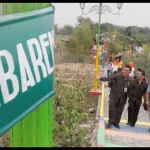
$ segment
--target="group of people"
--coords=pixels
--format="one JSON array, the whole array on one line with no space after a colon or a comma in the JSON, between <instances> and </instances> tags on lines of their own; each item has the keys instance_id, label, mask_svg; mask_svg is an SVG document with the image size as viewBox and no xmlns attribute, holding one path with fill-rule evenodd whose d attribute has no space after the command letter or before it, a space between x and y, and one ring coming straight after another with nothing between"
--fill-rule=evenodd
<instances>
[{"instance_id":1,"label":"group of people","mask_svg":"<svg viewBox=\"0 0 150 150\"><path fill-rule=\"evenodd\" d=\"M105 67L106 65L105 69L107 70L107 76L109 76L113 74L118 72L118 67L120 71L124 66L121 60L122 56L120 53L116 55L113 54L109 56L111 57L109 57L108 62L107 60ZM130 76L132 76L133 78L134 74L134 63L133 62L129 62L129 66L131 67L131 71L129 75Z\"/></svg>"},{"instance_id":2,"label":"group of people","mask_svg":"<svg viewBox=\"0 0 150 150\"><path fill-rule=\"evenodd\" d=\"M107 76L109 76L113 74L113 73L117 71L118 68L123 68L123 64L121 60L122 55L121 57L121 55L122 54L118 55L115 57L110 56L107 62L106 63L106 67L105 67L107 71Z\"/></svg>"},{"instance_id":3,"label":"group of people","mask_svg":"<svg viewBox=\"0 0 150 150\"><path fill-rule=\"evenodd\" d=\"M125 105L128 99L128 121L126 124L132 126L130 127L134 127L136 123L142 101L142 96L144 99L145 104L149 110L150 106L149 108L150 102L149 103L150 94L150 85L148 85L145 75L145 71L144 70L140 68L136 69L136 73L134 76L134 66L133 62L129 62L129 64L125 65L121 62L121 58L119 54L119 58L111 58L110 56L109 60L107 64L106 63L107 67L108 76L104 77L99 76L101 75L96 75L95 78L101 81L113 81L113 85L110 90L109 99L109 119L106 128L110 128L112 124L117 128L120 129L119 123L120 123L122 113L124 109Z\"/></svg>"}]
</instances>

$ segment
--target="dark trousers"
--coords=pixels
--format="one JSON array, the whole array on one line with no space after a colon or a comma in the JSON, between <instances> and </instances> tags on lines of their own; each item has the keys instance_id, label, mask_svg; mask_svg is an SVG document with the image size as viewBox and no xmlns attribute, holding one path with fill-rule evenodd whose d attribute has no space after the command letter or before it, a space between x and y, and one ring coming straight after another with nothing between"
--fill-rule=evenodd
<instances>
[{"instance_id":1,"label":"dark trousers","mask_svg":"<svg viewBox=\"0 0 150 150\"><path fill-rule=\"evenodd\" d=\"M107 76L109 77L111 72L110 71L112 70L107 70Z\"/></svg>"},{"instance_id":2,"label":"dark trousers","mask_svg":"<svg viewBox=\"0 0 150 150\"><path fill-rule=\"evenodd\" d=\"M111 70L107 70L107 75L108 77L111 76Z\"/></svg>"},{"instance_id":3,"label":"dark trousers","mask_svg":"<svg viewBox=\"0 0 150 150\"><path fill-rule=\"evenodd\" d=\"M125 105L125 103L120 103L120 99L117 101L116 101L112 99L110 99L109 102L109 120L108 121L110 124L114 124L119 125L121 118L122 113Z\"/></svg>"},{"instance_id":4,"label":"dark trousers","mask_svg":"<svg viewBox=\"0 0 150 150\"><path fill-rule=\"evenodd\" d=\"M128 104L129 102L128 111L128 123L131 123L131 125L135 125L135 124L137 120L137 118L139 113L140 105L136 105L136 101L134 101L130 98L129 97Z\"/></svg>"}]
</instances>

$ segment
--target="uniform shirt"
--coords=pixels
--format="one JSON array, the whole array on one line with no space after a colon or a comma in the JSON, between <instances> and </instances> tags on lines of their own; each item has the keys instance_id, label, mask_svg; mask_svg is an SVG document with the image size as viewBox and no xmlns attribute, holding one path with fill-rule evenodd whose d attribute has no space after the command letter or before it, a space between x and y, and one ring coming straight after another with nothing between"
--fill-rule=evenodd
<instances>
[{"instance_id":1,"label":"uniform shirt","mask_svg":"<svg viewBox=\"0 0 150 150\"><path fill-rule=\"evenodd\" d=\"M136 105L141 105L142 101L142 97L145 92L146 94L146 91L148 86L147 82L146 82L143 80L140 85L139 83L140 82L136 79L132 81L130 92L130 96L135 102L136 100Z\"/></svg>"},{"instance_id":2,"label":"uniform shirt","mask_svg":"<svg viewBox=\"0 0 150 150\"><path fill-rule=\"evenodd\" d=\"M114 76L106 77L101 77L100 80L103 81L114 81L113 85L110 91L110 95L109 96L110 100L112 99L113 101L118 102L120 98L120 103L124 103L126 102L129 90L132 79L129 76L126 81L125 79L124 81L124 78L122 74L123 73L118 73L116 74L112 75ZM127 92L124 92L124 88L127 88Z\"/></svg>"}]
</instances>

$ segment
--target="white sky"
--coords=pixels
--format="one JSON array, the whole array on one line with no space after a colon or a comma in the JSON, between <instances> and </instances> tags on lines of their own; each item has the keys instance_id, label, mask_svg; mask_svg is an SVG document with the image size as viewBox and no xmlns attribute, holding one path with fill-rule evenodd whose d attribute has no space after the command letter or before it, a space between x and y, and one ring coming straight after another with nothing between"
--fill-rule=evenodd
<instances>
[{"instance_id":1,"label":"white sky","mask_svg":"<svg viewBox=\"0 0 150 150\"><path fill-rule=\"evenodd\" d=\"M110 23L114 25L125 26L125 27L130 26L135 26L133 25L140 27L149 27L150 29L150 16L149 18L150 12L150 3L123 3L122 9L120 11L119 17L118 19L118 15L114 15L110 13L105 11L105 14L102 14L101 19L101 23L106 23L106 22ZM75 26L76 23L77 25L77 16L82 16L82 11L81 11L79 3L52 3L55 7L55 24L58 24L59 27L63 27L65 25L70 25ZM83 15L83 17L88 17L94 22L98 22L99 20L99 16L95 12L91 12L91 13L87 15ZM117 13L118 12L117 5L116 3L104 3L101 5L108 5L111 9L113 13ZM92 6L97 5L99 5L99 3L86 3L85 6L84 13L88 13L88 12Z\"/></svg>"}]
</instances>

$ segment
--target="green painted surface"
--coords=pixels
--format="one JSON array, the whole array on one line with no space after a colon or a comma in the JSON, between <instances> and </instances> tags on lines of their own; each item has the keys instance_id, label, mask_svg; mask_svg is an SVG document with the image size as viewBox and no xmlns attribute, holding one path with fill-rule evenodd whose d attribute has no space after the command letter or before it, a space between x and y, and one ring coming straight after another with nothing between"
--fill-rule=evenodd
<instances>
[{"instance_id":1,"label":"green painted surface","mask_svg":"<svg viewBox=\"0 0 150 150\"><path fill-rule=\"evenodd\" d=\"M12 123L9 127L7 125L6 131L11 125L15 124L10 130L9 129L10 139L10 147L52 147L52 98L47 99L48 97L52 97L55 93L53 91L41 99L41 101L34 107L30 107L28 111L19 118ZM30 22L30 21L32 17L23 25L23 23L18 25L18 27L15 27L15 24L10 28L6 30L5 28L5 32L7 36L4 42L1 39L1 43L6 43L9 46L6 48L10 48L10 52L16 50L16 47L13 46L11 42L15 40L21 42L26 38L30 36L30 37L34 37L34 31L36 30L35 35L36 33L36 39L38 34L46 32L50 30L54 29L54 27L53 16L49 17L47 12L47 17L44 18L44 15L39 14L40 17L39 22L35 20ZM20 17L17 13L28 12L27 14L30 14L29 10L30 11L37 10L49 7L52 4L48 3L3 3L3 15L14 14ZM28 94L27 98L26 96L18 97L19 99L18 100L22 103L18 103L12 108L9 107L7 112L11 118L11 116L13 112L11 110L17 111L17 113L25 107L27 108L29 103L35 101L34 100L33 97L34 95L38 97L39 99L39 96L40 92L43 94L42 92L46 91L46 84L51 88L49 89L53 89L53 72L50 78L52 79L46 81L43 85L39 85L39 88L38 86L34 92L33 90ZM52 65L54 65L52 59L52 54L48 49L49 57L51 60ZM10 18L7 15L7 19L3 19L1 26L5 26L5 21ZM25 35L20 32L19 32L22 27L25 33L26 31ZM0 111L3 106L2 99L0 101L2 105L0 105ZM23 103L24 101L28 102L24 107ZM16 21L11 18L11 20L15 22L13 23L18 23L18 21ZM22 23L26 19L20 19ZM36 26L40 26L43 28L41 29L40 29ZM47 25L44 21L44 19L47 20ZM5 131L4 129L0 134L4 133ZM17 37L17 34L20 34L20 37ZM15 59L16 57L16 53L13 57ZM38 91L41 88L42 91L38 92ZM33 69L31 66L31 71L33 71ZM4 70L7 71L8 67ZM19 65L15 64L15 67ZM40 75L42 73L40 69ZM9 35L10 37L11 40L9 40ZM5 118L7 118L8 119L6 114ZM34 76L33 74L34 78L35 80L35 74ZM20 78L19 80L18 78L19 82L20 84ZM14 122L19 122L17 124ZM25 42L24 40L23 47ZM28 26L32 26L31 28ZM2 33L0 36L2 37ZM9 41L9 45L8 43L7 41ZM1 47L5 48L4 46ZM21 120L20 122L17 121ZM35 16L38 17L38 15ZM37 58L37 53L36 56Z\"/></svg>"},{"instance_id":2,"label":"green painted surface","mask_svg":"<svg viewBox=\"0 0 150 150\"><path fill-rule=\"evenodd\" d=\"M100 5L99 18L98 31L98 40L97 44L99 47L100 43L100 31L101 19L102 11L102 7Z\"/></svg>"},{"instance_id":3,"label":"green painted surface","mask_svg":"<svg viewBox=\"0 0 150 150\"><path fill-rule=\"evenodd\" d=\"M14 126L13 127L10 131L10 147L52 147L52 99L49 99L46 101L41 105L29 114L23 119Z\"/></svg>"},{"instance_id":4,"label":"green painted surface","mask_svg":"<svg viewBox=\"0 0 150 150\"><path fill-rule=\"evenodd\" d=\"M128 147L126 146L116 144L110 143L105 142L105 147Z\"/></svg>"},{"instance_id":5,"label":"green painted surface","mask_svg":"<svg viewBox=\"0 0 150 150\"><path fill-rule=\"evenodd\" d=\"M98 140L98 145L104 145L105 141L105 138L104 129L100 128L98 129L97 142Z\"/></svg>"},{"instance_id":6,"label":"green painted surface","mask_svg":"<svg viewBox=\"0 0 150 150\"><path fill-rule=\"evenodd\" d=\"M22 136L21 138L22 130L22 122L18 122L15 126L15 128L12 128L11 132L10 133L10 147L21 147L22 145Z\"/></svg>"},{"instance_id":7,"label":"green painted surface","mask_svg":"<svg viewBox=\"0 0 150 150\"><path fill-rule=\"evenodd\" d=\"M13 14L18 13L27 12L35 10L37 10L49 7L50 5L51 7L51 3L3 3L3 15Z\"/></svg>"}]
</instances>

